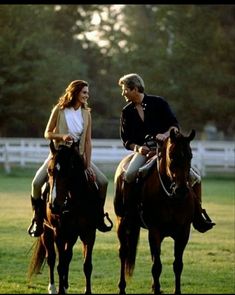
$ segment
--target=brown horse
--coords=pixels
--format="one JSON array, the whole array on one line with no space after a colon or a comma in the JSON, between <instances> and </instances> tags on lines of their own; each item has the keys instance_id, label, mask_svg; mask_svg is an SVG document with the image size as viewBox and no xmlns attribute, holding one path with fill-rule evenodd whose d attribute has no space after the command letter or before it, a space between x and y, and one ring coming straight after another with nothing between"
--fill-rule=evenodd
<instances>
[{"instance_id":1,"label":"brown horse","mask_svg":"<svg viewBox=\"0 0 235 295\"><path fill-rule=\"evenodd\" d=\"M48 290L49 294L53 294L57 293L54 278L54 269L56 261L56 249L58 253L58 264L57 268L59 279L59 286L58 293L62 294L66 292L69 286L68 279L69 271L69 267L73 254L73 248L79 236L83 246L83 253L84 257L83 268L86 280L85 293L90 295L91 291L92 253L96 235L96 203L97 196L94 196L93 188L88 184L85 173L83 160L79 153L78 147L75 143L70 147L62 146L56 151L52 140L50 144L52 157L48 165L48 185L49 189L45 190L44 197L47 199L45 207L44 232L37 240L31 260L29 268L29 279L34 274L39 273L46 257L49 268L49 281ZM56 195L55 202L52 201Z\"/></svg>"},{"instance_id":2,"label":"brown horse","mask_svg":"<svg viewBox=\"0 0 235 295\"><path fill-rule=\"evenodd\" d=\"M181 294L181 275L183 268L183 254L189 238L190 230L194 212L193 192L191 187L189 174L191 164L192 154L190 143L196 135L193 129L189 135L185 137L182 133L171 130L169 138L164 141L161 146L157 145L157 156L153 158L151 167L147 175L143 176L141 182L139 177L139 184L135 183L134 195L132 190L132 194L125 191L125 184L123 180L124 171L132 156L132 154L124 158L118 165L115 175L115 182L116 188L115 192L114 205L115 211L117 218L117 233L119 241L119 256L121 265L120 272L119 288L120 294L125 294L126 282L126 276L132 276L135 264L139 235L141 227L147 228L152 261L152 272L153 282L152 287L154 294L160 294L160 278L162 267L160 256L161 252L161 243L165 237L171 237L174 241L174 257L173 268L175 276L175 294Z\"/></svg>"}]
</instances>

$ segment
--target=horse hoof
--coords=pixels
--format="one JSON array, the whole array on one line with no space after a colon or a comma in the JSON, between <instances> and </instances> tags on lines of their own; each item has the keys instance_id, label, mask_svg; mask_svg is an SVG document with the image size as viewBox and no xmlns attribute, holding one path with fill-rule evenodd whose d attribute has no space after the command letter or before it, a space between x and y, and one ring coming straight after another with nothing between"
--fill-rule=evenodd
<instances>
[{"instance_id":1,"label":"horse hoof","mask_svg":"<svg viewBox=\"0 0 235 295\"><path fill-rule=\"evenodd\" d=\"M55 285L56 284L49 284L48 287L48 294L57 294L58 293L56 288Z\"/></svg>"}]
</instances>

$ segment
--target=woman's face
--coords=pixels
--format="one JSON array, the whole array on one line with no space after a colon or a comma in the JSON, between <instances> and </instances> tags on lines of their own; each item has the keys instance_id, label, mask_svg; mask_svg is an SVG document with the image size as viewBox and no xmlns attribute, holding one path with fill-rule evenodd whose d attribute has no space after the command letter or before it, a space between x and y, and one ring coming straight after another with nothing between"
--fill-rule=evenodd
<instances>
[{"instance_id":1,"label":"woman's face","mask_svg":"<svg viewBox=\"0 0 235 295\"><path fill-rule=\"evenodd\" d=\"M89 90L88 86L84 86L81 90L78 95L78 101L83 104L88 100L89 96Z\"/></svg>"}]
</instances>

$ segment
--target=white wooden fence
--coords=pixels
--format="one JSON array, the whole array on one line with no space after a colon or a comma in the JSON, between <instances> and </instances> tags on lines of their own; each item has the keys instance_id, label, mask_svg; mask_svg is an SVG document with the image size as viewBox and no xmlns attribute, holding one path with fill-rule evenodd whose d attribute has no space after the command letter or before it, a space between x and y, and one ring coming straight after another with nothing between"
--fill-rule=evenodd
<instances>
[{"instance_id":1,"label":"white wooden fence","mask_svg":"<svg viewBox=\"0 0 235 295\"><path fill-rule=\"evenodd\" d=\"M49 141L44 139L32 138L0 138L0 165L4 166L6 172L10 172L11 166L16 166L27 167L42 163L46 158L49 152ZM228 173L235 173L235 143L230 141L192 141L191 145L193 153L193 157L192 164L198 168L201 172L202 176L204 176L211 172ZM130 151L125 150L120 140L106 139L93 139L93 144L92 161L98 165L109 165L115 168L120 160L126 155L130 153Z\"/></svg>"}]
</instances>

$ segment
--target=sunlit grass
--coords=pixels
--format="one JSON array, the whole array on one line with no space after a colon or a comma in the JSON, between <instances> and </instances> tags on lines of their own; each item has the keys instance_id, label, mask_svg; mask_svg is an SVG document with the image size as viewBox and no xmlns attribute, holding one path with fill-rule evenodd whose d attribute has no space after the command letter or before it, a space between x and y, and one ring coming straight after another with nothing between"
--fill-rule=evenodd
<instances>
[{"instance_id":1,"label":"sunlit grass","mask_svg":"<svg viewBox=\"0 0 235 295\"><path fill-rule=\"evenodd\" d=\"M234 232L234 179L203 179L203 204L212 218L216 223L214 229L204 234L200 234L192 228L189 241L184 254L184 269L182 275L182 293L193 294L235 294L235 272L234 265L235 259ZM27 279L27 271L33 244L35 239L28 236L27 231L32 215L30 200L30 188L33 175L26 172L23 177L18 172L11 176L0 175L0 201L1 205L0 218L0 268L0 294L39 294L47 293L48 275L47 264L40 275L34 276L30 283ZM112 231L104 234L97 231L96 243L94 247L92 280L93 294L117 294L120 266L118 255L119 245L115 225ZM130 294L151 294L152 277L151 272L151 259L148 242L148 232L144 228L141 232L133 277L128 280L126 291ZM161 278L162 290L167 294L172 293L174 286L174 277L172 264L173 260L173 241L169 237L163 241L161 255L163 267ZM83 270L82 246L79 239L74 248L74 253L70 268L70 284L69 293L80 294L84 292L85 281ZM105 208L115 223L115 215L113 209L113 184L111 178ZM55 282L58 282L57 273Z\"/></svg>"}]
</instances>

